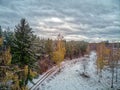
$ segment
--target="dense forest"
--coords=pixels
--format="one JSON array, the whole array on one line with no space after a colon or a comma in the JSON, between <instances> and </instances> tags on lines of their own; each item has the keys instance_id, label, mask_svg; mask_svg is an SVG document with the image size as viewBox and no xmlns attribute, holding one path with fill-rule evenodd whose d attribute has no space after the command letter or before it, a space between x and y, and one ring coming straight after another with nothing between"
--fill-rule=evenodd
<instances>
[{"instance_id":1,"label":"dense forest","mask_svg":"<svg viewBox=\"0 0 120 90\"><path fill-rule=\"evenodd\" d=\"M60 63L65 59L66 60L81 57L89 53L88 47L88 43L83 41L66 41L62 35L60 34L57 35L55 40L49 39L51 38L46 39L42 38L36 36L33 31L34 31L30 26L28 22L24 19L21 19L19 24L15 26L14 30L10 30L9 28L3 31L1 26L0 29L0 88L3 90L8 90L6 89L15 90L26 90L29 88L27 87L28 81L31 81L33 84L32 79L36 77L37 77L37 75L41 74L52 67L52 66L57 65L60 67Z\"/></svg>"}]
</instances>

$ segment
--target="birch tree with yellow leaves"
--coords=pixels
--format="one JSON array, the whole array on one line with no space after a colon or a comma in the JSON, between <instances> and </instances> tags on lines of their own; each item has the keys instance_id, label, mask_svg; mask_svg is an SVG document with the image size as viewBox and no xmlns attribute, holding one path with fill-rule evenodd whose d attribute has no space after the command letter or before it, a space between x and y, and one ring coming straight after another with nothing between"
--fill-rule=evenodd
<instances>
[{"instance_id":1,"label":"birch tree with yellow leaves","mask_svg":"<svg viewBox=\"0 0 120 90\"><path fill-rule=\"evenodd\" d=\"M103 57L103 50L104 46L103 48L103 43L98 43L97 48L97 63L96 61L97 65L97 74L100 73L101 75L102 76L101 72L102 73L103 66L104 68Z\"/></svg>"},{"instance_id":2,"label":"birch tree with yellow leaves","mask_svg":"<svg viewBox=\"0 0 120 90\"><path fill-rule=\"evenodd\" d=\"M109 60L110 56L111 51L110 53L110 51L111 50L106 47L104 42L100 42L102 43L98 43L97 48L97 62L96 60L97 66L97 74L99 74L99 83L100 81L101 76L102 78L102 71L105 65L108 65Z\"/></svg>"},{"instance_id":3,"label":"birch tree with yellow leaves","mask_svg":"<svg viewBox=\"0 0 120 90\"><path fill-rule=\"evenodd\" d=\"M52 60L58 65L59 69L60 72L60 64L64 59L66 50L64 44L63 40L63 36L62 36L59 34L57 38L57 42L56 45L55 50L52 55Z\"/></svg>"}]
</instances>

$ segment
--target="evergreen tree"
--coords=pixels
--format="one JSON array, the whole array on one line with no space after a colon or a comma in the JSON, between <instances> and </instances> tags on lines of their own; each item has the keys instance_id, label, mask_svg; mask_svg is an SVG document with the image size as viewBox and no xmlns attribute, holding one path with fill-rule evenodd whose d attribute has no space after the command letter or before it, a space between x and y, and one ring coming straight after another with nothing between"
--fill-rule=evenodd
<instances>
[{"instance_id":1,"label":"evergreen tree","mask_svg":"<svg viewBox=\"0 0 120 90\"><path fill-rule=\"evenodd\" d=\"M48 39L45 44L45 50L48 55L50 61L52 53L53 49L52 44L52 40Z\"/></svg>"},{"instance_id":2,"label":"evergreen tree","mask_svg":"<svg viewBox=\"0 0 120 90\"><path fill-rule=\"evenodd\" d=\"M66 56L68 56L72 61L74 51L72 50L74 50L72 41L68 42L66 44Z\"/></svg>"},{"instance_id":3,"label":"evergreen tree","mask_svg":"<svg viewBox=\"0 0 120 90\"><path fill-rule=\"evenodd\" d=\"M19 63L19 67L20 66L28 65L31 66L35 60L34 55L34 53L30 50L32 46L32 42L33 40L32 36L33 34L32 30L29 25L26 21L25 19L21 19L20 25L19 23L18 26L16 26L14 38L13 45L14 50L13 57L13 63Z\"/></svg>"},{"instance_id":4,"label":"evergreen tree","mask_svg":"<svg viewBox=\"0 0 120 90\"><path fill-rule=\"evenodd\" d=\"M2 29L0 25L0 44L1 46L3 42L2 35Z\"/></svg>"},{"instance_id":5,"label":"evergreen tree","mask_svg":"<svg viewBox=\"0 0 120 90\"><path fill-rule=\"evenodd\" d=\"M8 46L12 47L13 38L13 34L14 35L12 31L11 32L9 26L7 30L3 32L3 35L7 43L7 47Z\"/></svg>"},{"instance_id":6,"label":"evergreen tree","mask_svg":"<svg viewBox=\"0 0 120 90\"><path fill-rule=\"evenodd\" d=\"M35 55L33 51L31 49L33 46L32 42L33 40L33 32L29 25L26 21L25 19L21 19L20 24L19 24L16 26L15 31L13 43L13 48L12 46L13 50L13 54L12 52L13 57L12 59L12 63L16 64L20 67L19 68L27 70L28 71L24 71L28 73L27 74L23 74L23 76L20 76L19 74L20 80L20 86L23 87L21 86L26 86L28 82L28 80L32 80L30 72L33 68L34 65L36 61L35 60ZM25 69L26 68L28 69Z\"/></svg>"},{"instance_id":7,"label":"evergreen tree","mask_svg":"<svg viewBox=\"0 0 120 90\"><path fill-rule=\"evenodd\" d=\"M2 29L0 25L0 39L2 36Z\"/></svg>"}]
</instances>

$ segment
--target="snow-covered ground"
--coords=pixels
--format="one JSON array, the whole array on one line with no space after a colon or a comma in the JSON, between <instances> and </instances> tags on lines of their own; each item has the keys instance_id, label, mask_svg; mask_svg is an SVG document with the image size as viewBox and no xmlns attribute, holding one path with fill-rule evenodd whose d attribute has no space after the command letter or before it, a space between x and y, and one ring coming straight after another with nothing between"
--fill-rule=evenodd
<instances>
[{"instance_id":1,"label":"snow-covered ground","mask_svg":"<svg viewBox=\"0 0 120 90\"><path fill-rule=\"evenodd\" d=\"M67 61L62 64L62 67L61 72L57 72L57 73L50 76L41 84L34 90L113 90L110 88L111 84L111 74L110 69L107 69L103 70L103 76L101 80L100 81L102 82L98 82L99 78L96 72L96 64L95 66L96 58L96 54L95 52L91 52L90 56L88 57L86 57L75 59L71 61ZM116 90L118 89L119 90L120 88L120 68L118 72L119 73L118 75L119 79L117 83L113 82L115 83L114 86ZM83 67L84 63L85 62L82 61L86 60L85 63L88 63L84 66L86 67L85 73L90 77L88 78L81 76L81 75L84 71Z\"/></svg>"}]
</instances>

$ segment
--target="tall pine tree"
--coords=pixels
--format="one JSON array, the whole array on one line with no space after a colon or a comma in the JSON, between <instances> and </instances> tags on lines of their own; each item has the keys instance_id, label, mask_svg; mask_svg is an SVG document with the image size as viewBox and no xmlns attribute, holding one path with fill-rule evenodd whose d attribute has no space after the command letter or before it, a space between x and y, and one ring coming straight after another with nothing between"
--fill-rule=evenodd
<instances>
[{"instance_id":1,"label":"tall pine tree","mask_svg":"<svg viewBox=\"0 0 120 90\"><path fill-rule=\"evenodd\" d=\"M13 58L13 63L17 63L18 64L19 62L19 66L29 65L30 66L35 63L32 62L35 62L34 54L31 50L31 47L34 45L32 44L33 38L33 32L29 25L26 21L25 19L21 19L20 24L19 23L17 27L16 25L15 31L13 45L13 51L14 49Z\"/></svg>"},{"instance_id":2,"label":"tall pine tree","mask_svg":"<svg viewBox=\"0 0 120 90\"><path fill-rule=\"evenodd\" d=\"M51 56L53 51L52 40L48 38L48 39L45 44L45 50L48 55L49 59L50 60L51 60Z\"/></svg>"},{"instance_id":3,"label":"tall pine tree","mask_svg":"<svg viewBox=\"0 0 120 90\"><path fill-rule=\"evenodd\" d=\"M20 67L19 68L26 70L26 71L24 72L28 74L23 74L22 78L20 74L19 76L21 81L20 80L21 87L24 86L26 86L28 82L28 80L29 80L33 79L31 77L31 70L32 70L34 65L36 61L35 60L35 55L33 51L30 49L34 46L33 45L32 41L34 41L33 38L34 34L33 36L33 32L29 25L26 21L25 19L21 19L20 24L17 25L15 29L14 39L13 44L13 48L12 46L13 52L12 50L13 54L12 52L13 57L12 59L12 63L16 64Z\"/></svg>"}]
</instances>

